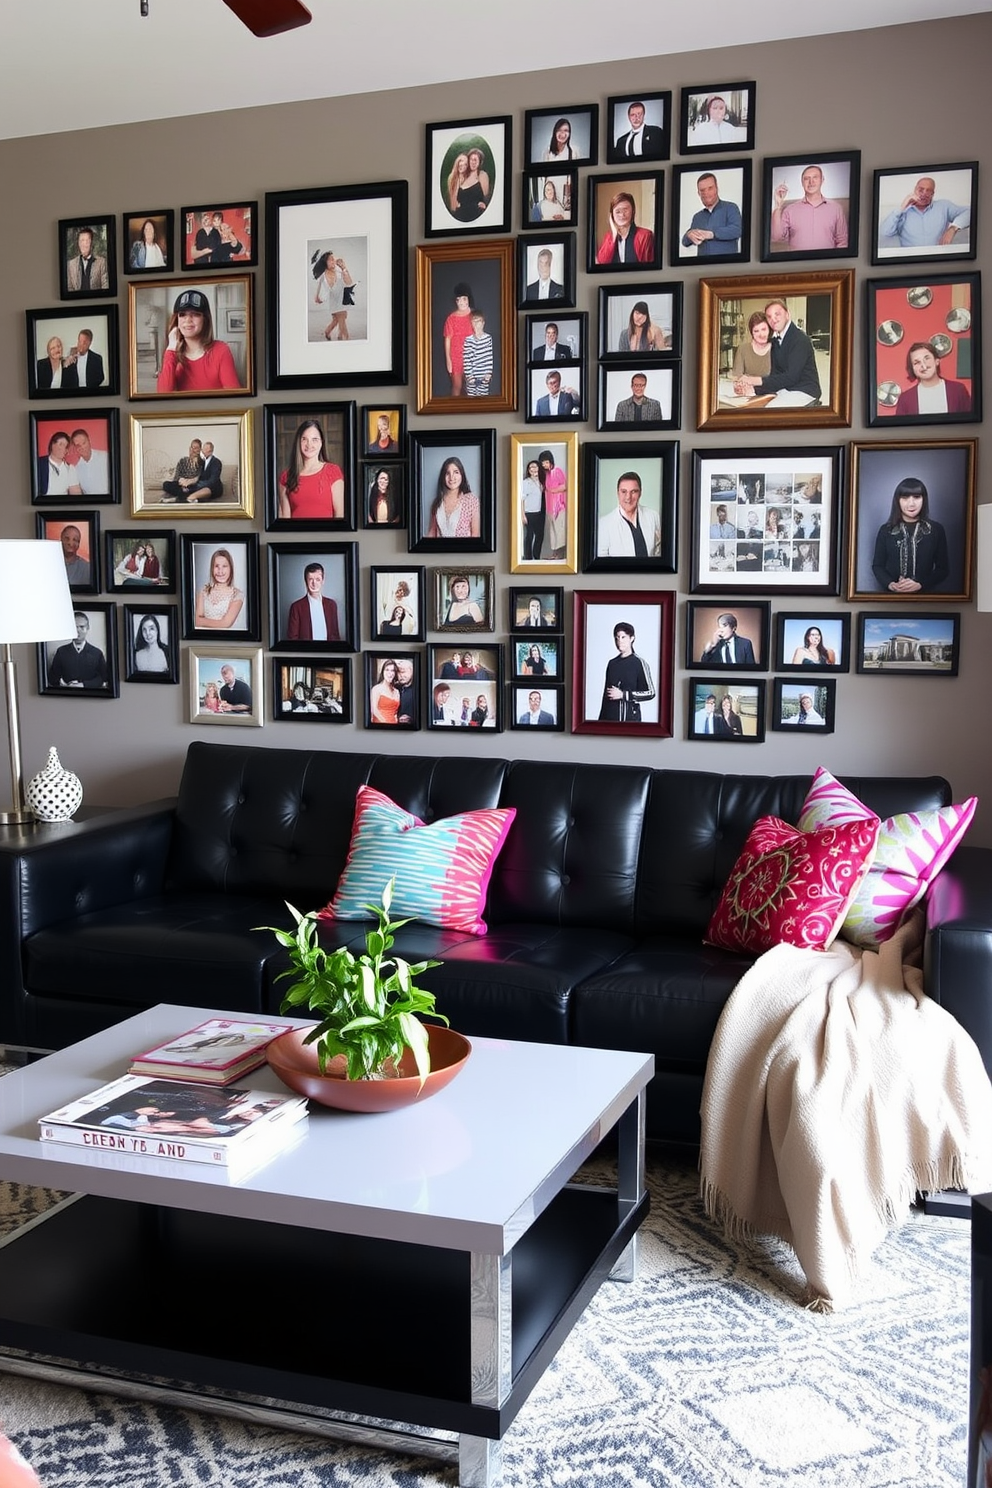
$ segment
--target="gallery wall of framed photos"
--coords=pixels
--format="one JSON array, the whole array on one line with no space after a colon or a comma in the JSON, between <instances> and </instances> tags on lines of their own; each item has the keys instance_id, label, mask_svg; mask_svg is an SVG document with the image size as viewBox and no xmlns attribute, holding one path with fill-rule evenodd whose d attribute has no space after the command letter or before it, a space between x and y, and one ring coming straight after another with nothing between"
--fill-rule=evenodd
<instances>
[{"instance_id":1,"label":"gallery wall of framed photos","mask_svg":"<svg viewBox=\"0 0 992 1488\"><path fill-rule=\"evenodd\" d=\"M975 507L982 498L982 269L988 254L977 140L954 118L907 118L900 77L925 48L933 80L963 96L992 28L984 15L842 36L615 63L210 116L212 176L196 116L99 131L43 221L33 193L61 169L63 136L0 142L15 213L32 223L31 253L0 297L22 339L0 373L14 482L4 504L3 533L62 540L89 638L107 638L104 672L70 695L47 653L21 703L27 760L70 737L89 799L124 805L172 790L197 725L254 725L249 744L432 752L457 750L548 757L527 729L555 732L554 757L752 772L946 773L957 791L982 792L978 742L938 724L974 685L985 619L974 610ZM700 754L699 715L717 677L719 714L738 713L716 741L760 743L742 754ZM803 677L819 669L813 721L795 728ZM335 734L279 728L288 721L326 721ZM128 137L112 179L99 163ZM125 740L126 770L108 754L107 739ZM841 66L849 81L841 103L829 80ZM636 696L610 696L637 670Z\"/></svg>"}]
</instances>

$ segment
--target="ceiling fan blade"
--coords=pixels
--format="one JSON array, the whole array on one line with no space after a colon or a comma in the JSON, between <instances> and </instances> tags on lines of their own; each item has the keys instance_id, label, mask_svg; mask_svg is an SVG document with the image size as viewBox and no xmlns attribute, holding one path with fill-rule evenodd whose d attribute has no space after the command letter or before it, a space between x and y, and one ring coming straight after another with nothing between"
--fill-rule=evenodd
<instances>
[{"instance_id":1,"label":"ceiling fan blade","mask_svg":"<svg viewBox=\"0 0 992 1488\"><path fill-rule=\"evenodd\" d=\"M269 37L308 24L312 19L311 11L298 0L223 0L229 9L258 37Z\"/></svg>"}]
</instances>

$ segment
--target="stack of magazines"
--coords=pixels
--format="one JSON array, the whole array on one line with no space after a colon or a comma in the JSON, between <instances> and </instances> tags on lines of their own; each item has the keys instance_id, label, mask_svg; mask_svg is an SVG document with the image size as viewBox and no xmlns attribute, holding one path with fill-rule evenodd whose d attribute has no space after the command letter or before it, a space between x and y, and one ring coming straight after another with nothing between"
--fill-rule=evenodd
<instances>
[{"instance_id":1,"label":"stack of magazines","mask_svg":"<svg viewBox=\"0 0 992 1488\"><path fill-rule=\"evenodd\" d=\"M232 1086L221 1089L189 1082L128 1074L39 1119L40 1140L83 1147L100 1154L119 1154L236 1169L239 1175L252 1171L297 1143L307 1111L306 1098Z\"/></svg>"},{"instance_id":2,"label":"stack of magazines","mask_svg":"<svg viewBox=\"0 0 992 1488\"><path fill-rule=\"evenodd\" d=\"M267 1047L276 1038L291 1028L293 1024L213 1018L135 1057L129 1067L132 1074L159 1075L197 1083L226 1085L265 1063Z\"/></svg>"}]
</instances>

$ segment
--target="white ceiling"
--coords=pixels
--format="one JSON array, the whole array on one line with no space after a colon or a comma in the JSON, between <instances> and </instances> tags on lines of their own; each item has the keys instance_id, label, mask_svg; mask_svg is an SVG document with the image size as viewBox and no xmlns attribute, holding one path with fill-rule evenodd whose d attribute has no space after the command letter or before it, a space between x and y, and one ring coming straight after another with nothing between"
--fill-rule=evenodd
<instances>
[{"instance_id":1,"label":"white ceiling","mask_svg":"<svg viewBox=\"0 0 992 1488\"><path fill-rule=\"evenodd\" d=\"M553 44L534 37L535 0L500 0L487 12L457 0L307 0L314 17L310 26L280 36L256 40L220 0L149 0L149 17L141 18L139 0L0 0L0 139L242 107L596 62L630 56L633 45L645 57L969 14L992 10L992 0L787 0L644 0L617 25L605 0L543 0Z\"/></svg>"}]
</instances>

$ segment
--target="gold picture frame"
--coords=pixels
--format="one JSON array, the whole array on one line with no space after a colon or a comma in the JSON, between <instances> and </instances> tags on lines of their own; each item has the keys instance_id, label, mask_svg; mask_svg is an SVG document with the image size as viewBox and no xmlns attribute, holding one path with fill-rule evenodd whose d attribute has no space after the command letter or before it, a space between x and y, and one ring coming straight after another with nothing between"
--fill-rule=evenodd
<instances>
[{"instance_id":1,"label":"gold picture frame","mask_svg":"<svg viewBox=\"0 0 992 1488\"><path fill-rule=\"evenodd\" d=\"M510 571L514 573L550 574L578 573L578 433L544 429L526 435L510 434L511 467L510 472ZM557 516L564 520L557 530L565 539L563 552L560 543L554 546L554 524L557 513L549 509L546 488L543 506L545 519L540 537L541 555L536 558L530 556L523 517L524 482L529 464L551 454L554 469L564 469L566 476L564 511ZM561 557L552 556L557 551Z\"/></svg>"},{"instance_id":2,"label":"gold picture frame","mask_svg":"<svg viewBox=\"0 0 992 1488\"><path fill-rule=\"evenodd\" d=\"M251 519L254 514L253 409L231 411L184 409L181 413L130 415L130 433L132 476L131 507L133 517L157 520L230 517ZM177 469L181 460L188 460L194 440L212 444L221 469L212 486L221 485L220 495L203 493L211 487L183 487L187 495L196 499L184 499L178 488ZM164 489L167 483L174 491Z\"/></svg>"},{"instance_id":3,"label":"gold picture frame","mask_svg":"<svg viewBox=\"0 0 992 1488\"><path fill-rule=\"evenodd\" d=\"M515 239L492 241L418 245L416 262L417 406L418 413L479 415L517 410L517 372L514 273ZM492 338L492 373L487 392L470 396L457 364L450 366L445 344L445 324L456 309L456 289L467 287L472 309L478 309L485 318L484 335Z\"/></svg>"}]
</instances>

